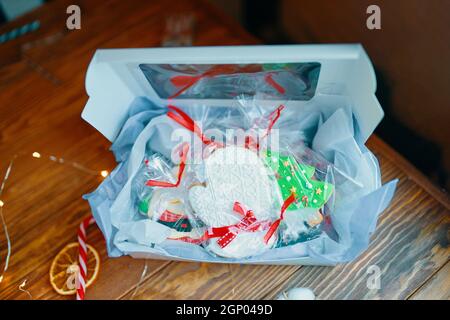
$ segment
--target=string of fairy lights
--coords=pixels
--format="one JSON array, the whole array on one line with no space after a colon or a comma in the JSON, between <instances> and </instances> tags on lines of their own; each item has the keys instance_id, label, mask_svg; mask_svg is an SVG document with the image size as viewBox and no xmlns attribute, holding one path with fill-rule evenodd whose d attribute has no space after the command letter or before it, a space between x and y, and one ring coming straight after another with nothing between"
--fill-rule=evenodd
<instances>
[{"instance_id":1,"label":"string of fairy lights","mask_svg":"<svg viewBox=\"0 0 450 320\"><path fill-rule=\"evenodd\" d=\"M10 177L15 161L20 157L30 157L30 154L23 153L14 155L9 163L9 164L1 181L0 188L0 217L6 241L6 248L7 246L6 254L4 258L3 268L0 274L0 286L3 281L6 273L9 267L11 255L11 239L8 231L8 227L2 210L6 207L6 201L2 198L7 182ZM31 154L31 158L38 159L46 159L61 165L68 165L75 169L91 175L99 176L106 178L109 174L109 170L103 170L99 171L93 170L77 162L52 155L45 155L36 151ZM24 288L27 284L27 279L24 279L18 287L19 290L27 294L32 300L32 294Z\"/></svg>"}]
</instances>

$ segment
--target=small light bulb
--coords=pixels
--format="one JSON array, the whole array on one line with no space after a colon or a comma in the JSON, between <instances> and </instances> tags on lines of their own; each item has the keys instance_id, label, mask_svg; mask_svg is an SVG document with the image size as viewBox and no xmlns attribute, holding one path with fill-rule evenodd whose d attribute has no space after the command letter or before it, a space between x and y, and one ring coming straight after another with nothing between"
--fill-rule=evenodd
<instances>
[{"instance_id":1,"label":"small light bulb","mask_svg":"<svg viewBox=\"0 0 450 320\"><path fill-rule=\"evenodd\" d=\"M107 177L109 173L107 170L102 170L100 173L102 177Z\"/></svg>"},{"instance_id":2,"label":"small light bulb","mask_svg":"<svg viewBox=\"0 0 450 320\"><path fill-rule=\"evenodd\" d=\"M41 156L39 152L33 152L32 155L34 158L40 158Z\"/></svg>"},{"instance_id":3,"label":"small light bulb","mask_svg":"<svg viewBox=\"0 0 450 320\"><path fill-rule=\"evenodd\" d=\"M0 207L3 207L4 205L4 203L1 199L0 201Z\"/></svg>"},{"instance_id":4,"label":"small light bulb","mask_svg":"<svg viewBox=\"0 0 450 320\"><path fill-rule=\"evenodd\" d=\"M1 275L0 278L0 284L3 280L3 275Z\"/></svg>"},{"instance_id":5,"label":"small light bulb","mask_svg":"<svg viewBox=\"0 0 450 320\"><path fill-rule=\"evenodd\" d=\"M27 280L26 278L24 281L23 279L23 281L19 286L20 289L23 289L25 287Z\"/></svg>"}]
</instances>

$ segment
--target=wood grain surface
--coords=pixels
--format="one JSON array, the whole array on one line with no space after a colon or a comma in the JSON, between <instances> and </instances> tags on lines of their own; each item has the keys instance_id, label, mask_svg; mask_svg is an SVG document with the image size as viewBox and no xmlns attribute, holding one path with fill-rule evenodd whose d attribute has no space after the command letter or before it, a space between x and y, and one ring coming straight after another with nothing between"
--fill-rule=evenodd
<instances>
[{"instance_id":1,"label":"wood grain surface","mask_svg":"<svg viewBox=\"0 0 450 320\"><path fill-rule=\"evenodd\" d=\"M9 267L0 286L0 299L30 299L19 287L26 280L26 288L34 299L74 299L58 295L50 286L48 274L52 259L67 243L75 241L77 227L82 218L90 214L89 206L80 196L95 189L101 181L100 170L113 170L115 162L109 148L109 142L79 117L87 99L84 87L85 70L96 48L153 47L161 45L166 15L178 12L192 12L196 19L194 45L217 45L254 44L258 42L205 1L158 1L146 2L134 0L84 1L53 1L25 16L0 28L0 34L26 22L39 18L42 26L39 31L0 46L0 169L3 175L10 160L14 158L13 168L2 199L5 203L3 211L12 241L12 254ZM270 266L223 265L152 260L139 260L128 257L107 258L103 236L94 225L88 231L88 240L101 254L100 278L87 291L87 299L272 299L281 291L294 286L310 286L320 299L422 299L426 298L449 299L449 199L404 159L375 136L368 143L380 161L384 181L400 178L397 192L390 208L383 213L369 250L352 263L335 267ZM82 30L68 31L65 26L66 7L74 3L80 4L82 14ZM380 290L368 290L367 284L369 266L377 266L382 272ZM2 263L6 253L6 244L3 232L0 236L0 255ZM92 171L81 171L71 165L74 160ZM65 159L64 163L49 160L50 155ZM35 150L41 153L40 160L30 156Z\"/></svg>"},{"instance_id":2,"label":"wood grain surface","mask_svg":"<svg viewBox=\"0 0 450 320\"><path fill-rule=\"evenodd\" d=\"M434 299L450 300L450 280L448 276L450 272L450 264L448 261L435 275L414 293L411 297L411 299L418 300L436 300Z\"/></svg>"}]
</instances>

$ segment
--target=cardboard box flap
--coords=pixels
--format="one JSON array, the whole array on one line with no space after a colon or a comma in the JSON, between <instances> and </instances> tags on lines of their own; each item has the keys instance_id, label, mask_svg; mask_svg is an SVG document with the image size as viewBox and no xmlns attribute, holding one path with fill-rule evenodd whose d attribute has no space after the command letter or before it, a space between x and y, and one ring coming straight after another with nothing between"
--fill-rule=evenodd
<instances>
[{"instance_id":1,"label":"cardboard box flap","mask_svg":"<svg viewBox=\"0 0 450 320\"><path fill-rule=\"evenodd\" d=\"M376 80L372 65L362 46L356 43L348 45L303 45L255 46L197 47L132 49L107 49L97 50L89 66L86 78L86 89L89 99L81 116L110 140L114 141L127 117L128 108L135 97L145 96L157 104L167 104L169 98L172 104L187 105L194 102L193 98L172 98L161 94L161 88L155 88L141 66L176 65L192 64L196 65L251 64L281 64L298 65L310 63L321 66L311 95L289 104L298 106L322 92L329 92L333 86L343 86L352 101L353 112L360 129L360 137L363 142L370 136L383 117L383 112L375 96ZM236 101L225 97L206 98L204 102L213 105L231 105Z\"/></svg>"}]
</instances>

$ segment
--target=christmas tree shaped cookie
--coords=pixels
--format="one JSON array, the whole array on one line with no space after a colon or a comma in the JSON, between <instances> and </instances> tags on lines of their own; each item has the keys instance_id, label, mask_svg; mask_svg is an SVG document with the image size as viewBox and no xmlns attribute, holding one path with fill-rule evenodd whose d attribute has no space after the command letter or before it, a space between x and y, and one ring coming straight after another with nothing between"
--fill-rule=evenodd
<instances>
[{"instance_id":1,"label":"christmas tree shaped cookie","mask_svg":"<svg viewBox=\"0 0 450 320\"><path fill-rule=\"evenodd\" d=\"M287 198L292 194L296 195L296 201L289 206L287 210L296 210L304 208L314 208L318 209L322 208L329 199L333 191L333 184L320 181L314 179L315 167L304 164L298 163L292 155L287 156L283 156L276 152L270 151L266 151L265 156L266 163L274 172L280 188L283 199Z\"/></svg>"}]
</instances>

